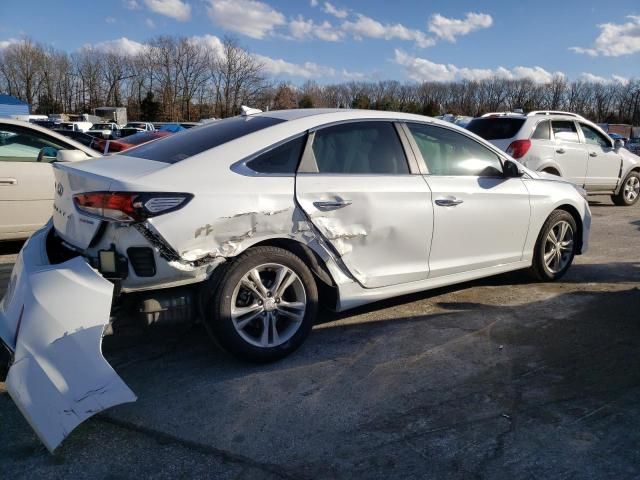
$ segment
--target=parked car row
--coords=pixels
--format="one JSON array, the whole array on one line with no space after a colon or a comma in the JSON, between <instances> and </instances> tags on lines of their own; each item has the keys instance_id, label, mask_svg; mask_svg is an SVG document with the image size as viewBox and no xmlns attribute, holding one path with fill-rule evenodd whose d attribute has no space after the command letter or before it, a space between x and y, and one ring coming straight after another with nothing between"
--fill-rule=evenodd
<instances>
[{"instance_id":1,"label":"parked car row","mask_svg":"<svg viewBox=\"0 0 640 480\"><path fill-rule=\"evenodd\" d=\"M127 137L114 140L95 137L87 133L72 129L48 129L31 123L7 119L0 119L0 241L4 240L26 238L43 225L51 215L51 208L54 198L54 177L51 163L59 161L75 161L123 151L129 148L184 130L182 126L174 124L164 124L160 130L142 131Z\"/></svg>"},{"instance_id":2,"label":"parked car row","mask_svg":"<svg viewBox=\"0 0 640 480\"><path fill-rule=\"evenodd\" d=\"M187 302L197 305L208 333L227 350L244 359L260 362L276 360L296 351L312 330L319 304L341 311L371 302L515 270L525 270L540 282L560 279L588 246L591 217L585 189L609 192L617 203L632 205L640 160L581 117L561 112L533 112L529 114L493 114L471 121L468 129L419 115L381 111L310 109L264 112L243 107L244 114L171 135L98 159L65 163L63 151L38 150L37 162L54 161L55 186L52 219L28 240L17 259L6 296L0 304L0 337L14 358L5 387L46 446L53 451L80 422L107 407L135 400L135 395L100 354L100 338L114 308L128 303L127 299L153 299L162 306ZM614 161L623 172L615 175L607 168ZM98 140L108 146L122 140Z\"/></svg>"}]
</instances>

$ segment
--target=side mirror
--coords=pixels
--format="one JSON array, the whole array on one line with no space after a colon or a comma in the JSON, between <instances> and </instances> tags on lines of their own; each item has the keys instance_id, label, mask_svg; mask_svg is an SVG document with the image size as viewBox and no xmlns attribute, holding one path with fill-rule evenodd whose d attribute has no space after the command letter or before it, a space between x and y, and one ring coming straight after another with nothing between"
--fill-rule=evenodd
<instances>
[{"instance_id":1,"label":"side mirror","mask_svg":"<svg viewBox=\"0 0 640 480\"><path fill-rule=\"evenodd\" d=\"M79 150L58 150L56 161L61 162L72 162L82 160L89 158L85 153Z\"/></svg>"},{"instance_id":2,"label":"side mirror","mask_svg":"<svg viewBox=\"0 0 640 480\"><path fill-rule=\"evenodd\" d=\"M510 160L505 160L503 167L504 177L509 178L517 178L522 176L524 172L522 171L516 163Z\"/></svg>"},{"instance_id":3,"label":"side mirror","mask_svg":"<svg viewBox=\"0 0 640 480\"><path fill-rule=\"evenodd\" d=\"M51 147L45 147L39 150L37 158L37 162L51 163L57 160L58 149Z\"/></svg>"},{"instance_id":4,"label":"side mirror","mask_svg":"<svg viewBox=\"0 0 640 480\"><path fill-rule=\"evenodd\" d=\"M620 148L624 148L625 144L623 140L621 139L615 139L614 144L614 150L619 150Z\"/></svg>"}]
</instances>

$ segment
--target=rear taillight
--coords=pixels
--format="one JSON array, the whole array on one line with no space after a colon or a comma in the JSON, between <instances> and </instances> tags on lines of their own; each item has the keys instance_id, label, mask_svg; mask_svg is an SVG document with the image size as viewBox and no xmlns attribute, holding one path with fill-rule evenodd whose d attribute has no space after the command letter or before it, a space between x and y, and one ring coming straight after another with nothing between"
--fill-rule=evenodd
<instances>
[{"instance_id":1,"label":"rear taillight","mask_svg":"<svg viewBox=\"0 0 640 480\"><path fill-rule=\"evenodd\" d=\"M507 149L506 152L507 153L516 159L522 158L527 153L531 146L531 141L527 139L525 140L517 140L512 142Z\"/></svg>"},{"instance_id":2,"label":"rear taillight","mask_svg":"<svg viewBox=\"0 0 640 480\"><path fill-rule=\"evenodd\" d=\"M175 211L185 206L193 196L185 193L154 193L122 192L90 192L73 195L74 203L79 210L85 213L102 218L109 221L126 222L139 222L151 217Z\"/></svg>"}]
</instances>

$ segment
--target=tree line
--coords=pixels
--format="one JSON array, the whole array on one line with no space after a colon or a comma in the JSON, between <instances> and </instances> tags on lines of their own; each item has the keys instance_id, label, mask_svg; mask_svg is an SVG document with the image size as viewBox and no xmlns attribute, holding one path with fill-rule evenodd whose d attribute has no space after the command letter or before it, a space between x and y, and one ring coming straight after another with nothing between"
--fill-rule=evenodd
<instances>
[{"instance_id":1,"label":"tree line","mask_svg":"<svg viewBox=\"0 0 640 480\"><path fill-rule=\"evenodd\" d=\"M358 81L324 84L309 80L301 85L275 82L269 75L264 63L232 38L207 42L185 37L158 36L133 52L87 46L70 53L39 44L27 38L10 44L0 51L0 91L18 97L31 105L33 113L89 113L101 106L127 106L129 118L152 121L191 121L212 117L222 118L238 114L241 105L270 109L325 107L332 108L364 108L410 112L433 116L446 113L475 116L491 111L507 111L519 108L525 110L564 110L578 113L597 122L640 124L640 80L606 83L578 80L572 81L557 75L549 83L537 83L530 79L511 80L497 77L476 81L405 83L391 80L374 82Z\"/></svg>"}]
</instances>

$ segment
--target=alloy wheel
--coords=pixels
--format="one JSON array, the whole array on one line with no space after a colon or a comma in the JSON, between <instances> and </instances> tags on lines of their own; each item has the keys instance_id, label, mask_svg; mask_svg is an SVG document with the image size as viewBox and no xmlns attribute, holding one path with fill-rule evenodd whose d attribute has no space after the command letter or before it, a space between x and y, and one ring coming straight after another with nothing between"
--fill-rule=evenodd
<instances>
[{"instance_id":1,"label":"alloy wheel","mask_svg":"<svg viewBox=\"0 0 640 480\"><path fill-rule=\"evenodd\" d=\"M255 346L263 348L271 348L281 345L291 339L299 329L304 319L306 308L306 294L304 286L298 275L291 269L283 265L275 263L267 263L253 268L246 273L235 287L231 300L231 317L234 327L239 335L246 341Z\"/></svg>"},{"instance_id":2,"label":"alloy wheel","mask_svg":"<svg viewBox=\"0 0 640 480\"><path fill-rule=\"evenodd\" d=\"M572 227L565 219L555 223L549 231L545 240L544 257L544 261L547 268L551 273L555 274L563 270L571 260L573 255L574 241L574 232Z\"/></svg>"},{"instance_id":3,"label":"alloy wheel","mask_svg":"<svg viewBox=\"0 0 640 480\"><path fill-rule=\"evenodd\" d=\"M625 200L629 203L633 203L640 194L640 179L635 176L630 176L625 183L624 188L624 194Z\"/></svg>"}]
</instances>

